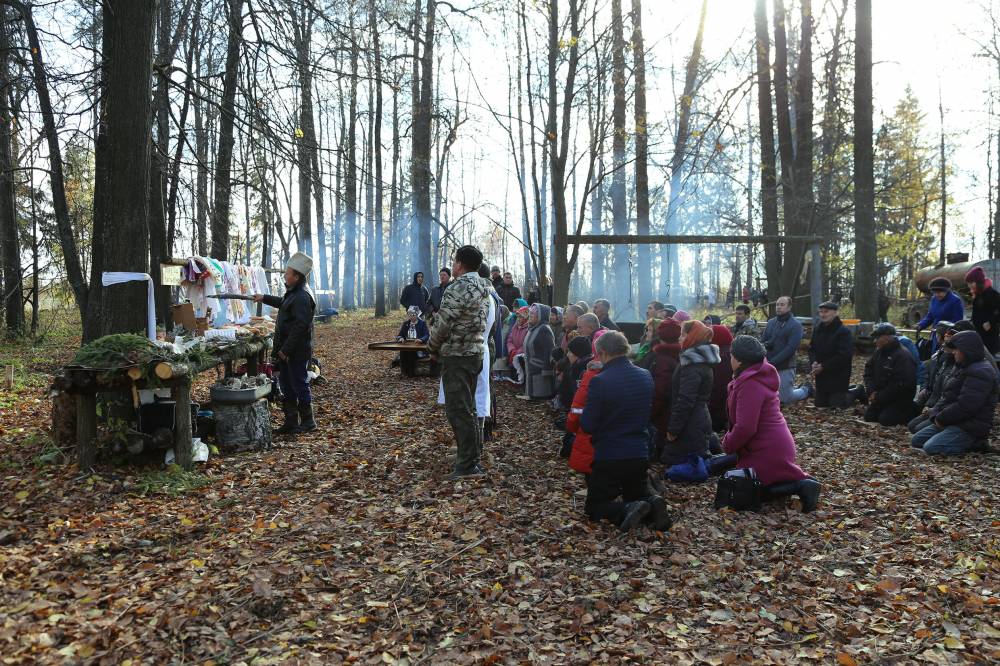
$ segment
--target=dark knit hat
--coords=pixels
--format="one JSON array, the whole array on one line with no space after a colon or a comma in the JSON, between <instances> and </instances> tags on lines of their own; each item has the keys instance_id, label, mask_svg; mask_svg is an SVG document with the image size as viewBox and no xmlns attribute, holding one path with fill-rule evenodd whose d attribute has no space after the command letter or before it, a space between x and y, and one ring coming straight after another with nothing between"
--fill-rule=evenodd
<instances>
[{"instance_id":1,"label":"dark knit hat","mask_svg":"<svg viewBox=\"0 0 1000 666\"><path fill-rule=\"evenodd\" d=\"M972 331L976 330L974 323L972 321L965 319L955 322L955 323L951 328L957 332L968 331Z\"/></svg>"},{"instance_id":2,"label":"dark knit hat","mask_svg":"<svg viewBox=\"0 0 1000 666\"><path fill-rule=\"evenodd\" d=\"M818 309L839 310L839 304L833 301L828 301L821 303L818 307Z\"/></svg>"},{"instance_id":3,"label":"dark knit hat","mask_svg":"<svg viewBox=\"0 0 1000 666\"><path fill-rule=\"evenodd\" d=\"M874 340L885 335L897 336L897 332L894 326L888 323L880 323L872 330L871 339Z\"/></svg>"},{"instance_id":4,"label":"dark knit hat","mask_svg":"<svg viewBox=\"0 0 1000 666\"><path fill-rule=\"evenodd\" d=\"M952 283L948 278L939 276L931 280L929 284L929 291L946 291L952 289Z\"/></svg>"},{"instance_id":5,"label":"dark knit hat","mask_svg":"<svg viewBox=\"0 0 1000 666\"><path fill-rule=\"evenodd\" d=\"M657 335L661 342L668 343L677 343L681 333L681 324L677 321L671 318L667 318L662 321L658 327L657 331Z\"/></svg>"},{"instance_id":6,"label":"dark knit hat","mask_svg":"<svg viewBox=\"0 0 1000 666\"><path fill-rule=\"evenodd\" d=\"M761 341L755 337L746 335L740 335L735 338L731 347L731 355L744 365L751 365L761 362L766 356L766 349Z\"/></svg>"},{"instance_id":7,"label":"dark knit hat","mask_svg":"<svg viewBox=\"0 0 1000 666\"><path fill-rule=\"evenodd\" d=\"M578 358L584 358L591 355L591 340L582 335L578 335L571 340L568 344L568 351L574 354Z\"/></svg>"},{"instance_id":8,"label":"dark knit hat","mask_svg":"<svg viewBox=\"0 0 1000 666\"><path fill-rule=\"evenodd\" d=\"M985 283L986 277L985 272L982 267L977 266L967 272L964 279L966 283L972 283L981 284Z\"/></svg>"},{"instance_id":9,"label":"dark knit hat","mask_svg":"<svg viewBox=\"0 0 1000 666\"><path fill-rule=\"evenodd\" d=\"M954 328L955 324L952 322L945 320L940 320L934 329L936 334L943 336L950 330Z\"/></svg>"}]
</instances>

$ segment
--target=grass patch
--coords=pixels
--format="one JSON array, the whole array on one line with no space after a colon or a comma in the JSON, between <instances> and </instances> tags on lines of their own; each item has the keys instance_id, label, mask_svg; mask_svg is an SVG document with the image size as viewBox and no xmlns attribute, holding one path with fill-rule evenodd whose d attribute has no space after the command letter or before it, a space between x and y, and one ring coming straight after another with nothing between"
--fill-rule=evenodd
<instances>
[{"instance_id":1,"label":"grass patch","mask_svg":"<svg viewBox=\"0 0 1000 666\"><path fill-rule=\"evenodd\" d=\"M173 496L183 494L197 490L209 484L209 478L199 472L183 470L179 465L173 464L163 470L151 471L144 474L138 478L135 486L137 493L143 496L154 494L162 494Z\"/></svg>"}]
</instances>

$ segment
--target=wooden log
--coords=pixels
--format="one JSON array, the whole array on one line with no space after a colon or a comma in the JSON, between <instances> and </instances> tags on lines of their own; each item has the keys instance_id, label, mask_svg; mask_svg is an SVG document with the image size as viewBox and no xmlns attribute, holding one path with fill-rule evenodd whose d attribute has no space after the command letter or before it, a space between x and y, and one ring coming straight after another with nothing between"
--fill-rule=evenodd
<instances>
[{"instance_id":1,"label":"wooden log","mask_svg":"<svg viewBox=\"0 0 1000 666\"><path fill-rule=\"evenodd\" d=\"M174 410L174 447L176 463L186 470L191 470L193 466L192 428L191 417L190 382L178 382L172 389L172 397L175 403Z\"/></svg>"},{"instance_id":2,"label":"wooden log","mask_svg":"<svg viewBox=\"0 0 1000 666\"><path fill-rule=\"evenodd\" d=\"M52 393L51 424L51 437L53 442L60 447L66 447L73 446L76 440L77 410L77 397L56 388L55 389Z\"/></svg>"},{"instance_id":3,"label":"wooden log","mask_svg":"<svg viewBox=\"0 0 1000 666\"><path fill-rule=\"evenodd\" d=\"M251 403L241 404L218 404L214 406L215 432L217 444L225 451L238 451L259 450L269 448L272 440L272 434L269 409L267 400L262 398Z\"/></svg>"},{"instance_id":4,"label":"wooden log","mask_svg":"<svg viewBox=\"0 0 1000 666\"><path fill-rule=\"evenodd\" d=\"M164 361L156 363L154 367L154 373L159 379L163 380L174 379L191 376L193 374L191 366L187 364Z\"/></svg>"},{"instance_id":5,"label":"wooden log","mask_svg":"<svg viewBox=\"0 0 1000 666\"><path fill-rule=\"evenodd\" d=\"M127 369L126 373L129 378L134 381L138 380L142 377L143 373L141 368L137 366L132 366Z\"/></svg>"},{"instance_id":6,"label":"wooden log","mask_svg":"<svg viewBox=\"0 0 1000 666\"><path fill-rule=\"evenodd\" d=\"M96 394L81 394L76 397L77 405L76 423L77 451L77 457L78 465L81 470L88 470L93 467L96 459L96 435L97 429Z\"/></svg>"}]
</instances>

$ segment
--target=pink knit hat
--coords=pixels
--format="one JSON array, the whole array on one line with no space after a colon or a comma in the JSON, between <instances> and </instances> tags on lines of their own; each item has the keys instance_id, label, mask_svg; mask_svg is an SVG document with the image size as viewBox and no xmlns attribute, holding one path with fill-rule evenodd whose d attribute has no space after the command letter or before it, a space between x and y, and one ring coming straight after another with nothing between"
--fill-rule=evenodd
<instances>
[{"instance_id":1,"label":"pink knit hat","mask_svg":"<svg viewBox=\"0 0 1000 666\"><path fill-rule=\"evenodd\" d=\"M595 357L597 356L596 345L597 340L602 336L610 330L608 329L599 329L593 334L592 339L592 350Z\"/></svg>"},{"instance_id":2,"label":"pink knit hat","mask_svg":"<svg viewBox=\"0 0 1000 666\"><path fill-rule=\"evenodd\" d=\"M682 310L678 310L672 317L674 320L682 323L691 319L691 316L687 312Z\"/></svg>"}]
</instances>

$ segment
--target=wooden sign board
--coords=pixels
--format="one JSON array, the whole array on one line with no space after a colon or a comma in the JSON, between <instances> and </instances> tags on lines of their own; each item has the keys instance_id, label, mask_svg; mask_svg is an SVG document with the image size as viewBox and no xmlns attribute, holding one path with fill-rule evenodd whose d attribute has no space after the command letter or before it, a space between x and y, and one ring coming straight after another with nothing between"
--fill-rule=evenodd
<instances>
[{"instance_id":1,"label":"wooden sign board","mask_svg":"<svg viewBox=\"0 0 1000 666\"><path fill-rule=\"evenodd\" d=\"M160 263L161 280L161 284L167 286L179 286L182 282L181 267L173 265Z\"/></svg>"}]
</instances>

